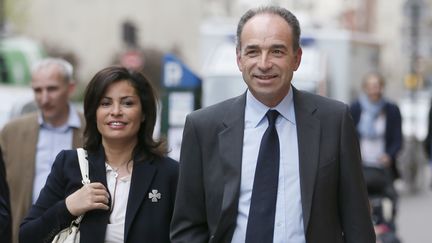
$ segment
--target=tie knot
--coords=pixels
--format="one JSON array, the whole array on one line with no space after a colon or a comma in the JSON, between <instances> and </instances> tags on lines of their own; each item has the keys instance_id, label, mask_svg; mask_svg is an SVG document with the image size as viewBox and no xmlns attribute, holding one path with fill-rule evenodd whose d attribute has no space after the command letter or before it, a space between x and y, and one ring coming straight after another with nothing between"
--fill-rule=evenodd
<instances>
[{"instance_id":1,"label":"tie knot","mask_svg":"<svg viewBox=\"0 0 432 243\"><path fill-rule=\"evenodd\" d=\"M267 120L268 118L269 126L271 126L275 125L276 120L279 115L279 112L276 110L268 110L266 114Z\"/></svg>"}]
</instances>

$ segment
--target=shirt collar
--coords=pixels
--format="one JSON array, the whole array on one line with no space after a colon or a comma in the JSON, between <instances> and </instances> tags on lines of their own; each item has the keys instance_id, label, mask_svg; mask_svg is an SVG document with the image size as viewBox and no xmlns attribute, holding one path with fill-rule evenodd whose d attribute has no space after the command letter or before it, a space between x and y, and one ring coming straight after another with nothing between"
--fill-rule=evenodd
<instances>
[{"instance_id":1,"label":"shirt collar","mask_svg":"<svg viewBox=\"0 0 432 243\"><path fill-rule=\"evenodd\" d=\"M270 109L275 109L280 113L283 118L294 125L296 124L295 118L292 85L288 93L279 104L275 107L271 108L265 105L255 98L252 94L249 89L247 90L246 99L245 122L247 125L254 127L258 126L262 121L265 116L266 112Z\"/></svg>"},{"instance_id":2,"label":"shirt collar","mask_svg":"<svg viewBox=\"0 0 432 243\"><path fill-rule=\"evenodd\" d=\"M69 114L67 122L63 125L61 127L66 129L71 128L79 128L81 127L81 123L80 118L76 109L73 105L69 103ZM38 115L38 122L41 127L48 128L52 128L54 127L50 124L44 121L43 117L41 112L39 110Z\"/></svg>"}]
</instances>

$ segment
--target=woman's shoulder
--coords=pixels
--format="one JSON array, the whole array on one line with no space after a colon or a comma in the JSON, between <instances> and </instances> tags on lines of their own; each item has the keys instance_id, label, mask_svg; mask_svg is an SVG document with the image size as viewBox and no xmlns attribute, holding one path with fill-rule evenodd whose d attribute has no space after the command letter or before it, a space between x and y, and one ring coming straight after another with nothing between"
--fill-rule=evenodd
<instances>
[{"instance_id":1,"label":"woman's shoulder","mask_svg":"<svg viewBox=\"0 0 432 243\"><path fill-rule=\"evenodd\" d=\"M166 164L167 166L174 167L178 167L179 165L178 166L178 161L175 160L170 157L166 156L164 156L159 159L160 162Z\"/></svg>"},{"instance_id":2,"label":"woman's shoulder","mask_svg":"<svg viewBox=\"0 0 432 243\"><path fill-rule=\"evenodd\" d=\"M64 160L68 160L73 158L73 159L77 158L77 150L75 149L64 149L66 150L61 150L57 155L56 157L58 158L62 158Z\"/></svg>"},{"instance_id":3,"label":"woman's shoulder","mask_svg":"<svg viewBox=\"0 0 432 243\"><path fill-rule=\"evenodd\" d=\"M59 168L65 168L74 167L78 165L77 160L77 151L74 149L70 149L68 150L61 150L57 155L55 159L54 164L53 166Z\"/></svg>"},{"instance_id":4,"label":"woman's shoulder","mask_svg":"<svg viewBox=\"0 0 432 243\"><path fill-rule=\"evenodd\" d=\"M155 158L154 163L155 164L159 167L165 168L172 171L178 171L179 167L179 163L175 160L167 156L162 156L164 157Z\"/></svg>"}]
</instances>

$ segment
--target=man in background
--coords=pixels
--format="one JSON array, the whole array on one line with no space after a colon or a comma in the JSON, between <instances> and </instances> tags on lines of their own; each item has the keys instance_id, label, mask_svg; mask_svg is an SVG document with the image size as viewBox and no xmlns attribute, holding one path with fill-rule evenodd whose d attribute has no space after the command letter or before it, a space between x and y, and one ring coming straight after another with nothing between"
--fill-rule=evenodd
<instances>
[{"instance_id":1,"label":"man in background","mask_svg":"<svg viewBox=\"0 0 432 243\"><path fill-rule=\"evenodd\" d=\"M10 193L12 220L13 243L18 242L18 236L19 226L31 205L37 200L40 190L44 185L47 177L50 172L52 164L56 156L61 150L81 147L83 143L82 137L84 126L84 117L70 104L69 100L75 88L75 82L73 78L73 66L63 59L55 58L47 58L36 63L32 68L32 77L31 84L38 110L13 120L6 124L0 134L0 144L3 150L3 158L5 162L8 183L10 188Z\"/></svg>"},{"instance_id":2,"label":"man in background","mask_svg":"<svg viewBox=\"0 0 432 243\"><path fill-rule=\"evenodd\" d=\"M369 194L369 196L385 196L389 198L393 201L393 211L396 212L397 193L394 187L394 180L400 176L396 165L396 158L402 147L402 117L399 109L397 105L384 97L385 80L381 73L373 72L365 75L362 85L363 92L358 99L351 104L351 112L359 135L361 152L363 163L363 170Z\"/></svg>"},{"instance_id":3,"label":"man in background","mask_svg":"<svg viewBox=\"0 0 432 243\"><path fill-rule=\"evenodd\" d=\"M399 173L396 166L396 158L402 147L402 119L400 110L396 104L384 97L385 80L381 74L374 72L365 75L362 86L363 91L358 100L354 101L351 106L351 112L359 135L364 168L378 168L385 169L391 181L399 177Z\"/></svg>"},{"instance_id":4,"label":"man in background","mask_svg":"<svg viewBox=\"0 0 432 243\"><path fill-rule=\"evenodd\" d=\"M427 135L424 141L424 147L427 157L429 160L429 164L431 172L432 175L432 102L431 104L428 115L428 126ZM430 181L430 187L432 190L432 178Z\"/></svg>"}]
</instances>

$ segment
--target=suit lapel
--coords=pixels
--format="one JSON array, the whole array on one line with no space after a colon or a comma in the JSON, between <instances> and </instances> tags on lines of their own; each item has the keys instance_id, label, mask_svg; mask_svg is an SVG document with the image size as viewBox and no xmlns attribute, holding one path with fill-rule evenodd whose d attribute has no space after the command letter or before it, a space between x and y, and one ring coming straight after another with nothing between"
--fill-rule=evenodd
<instances>
[{"instance_id":1,"label":"suit lapel","mask_svg":"<svg viewBox=\"0 0 432 243\"><path fill-rule=\"evenodd\" d=\"M219 153L221 160L224 178L224 187L221 211L221 217L219 223L218 234L227 235L224 233L228 230L234 230L234 227L237 215L241 174L242 149L243 145L244 123L244 110L246 99L246 93L234 100L234 101L231 107L229 108L223 121L224 127L226 128L219 133Z\"/></svg>"},{"instance_id":2,"label":"suit lapel","mask_svg":"<svg viewBox=\"0 0 432 243\"><path fill-rule=\"evenodd\" d=\"M148 161L138 161L134 163L128 200L126 212L125 227L125 232L124 236L126 241L127 237L130 227L139 208L144 202L147 197L147 193L150 189L151 183L155 175L157 170L155 166Z\"/></svg>"},{"instance_id":3,"label":"suit lapel","mask_svg":"<svg viewBox=\"0 0 432 243\"><path fill-rule=\"evenodd\" d=\"M297 130L299 161L301 194L301 198L303 213L303 218L305 231L306 233L310 217L315 182L318 169L320 133L320 122L315 118L313 114L316 110L316 105L311 102L310 99L305 99L302 93L298 91L295 88L293 89Z\"/></svg>"},{"instance_id":4,"label":"suit lapel","mask_svg":"<svg viewBox=\"0 0 432 243\"><path fill-rule=\"evenodd\" d=\"M74 148L78 148L83 146L83 136L85 125L85 121L83 115L80 113L78 113L80 120L80 127L78 128L74 128L73 130L72 147Z\"/></svg>"},{"instance_id":5,"label":"suit lapel","mask_svg":"<svg viewBox=\"0 0 432 243\"><path fill-rule=\"evenodd\" d=\"M22 147L27 149L22 149L23 157L23 161L17 161L17 163L22 163L22 168L26 168L23 172L27 174L25 176L21 177L24 182L25 186L21 187L26 190L28 196L25 205L31 206L32 202L33 187L35 171L36 157L36 149L38 141L39 131L39 124L37 120L37 112L35 114L28 123L21 137L23 142Z\"/></svg>"}]
</instances>

